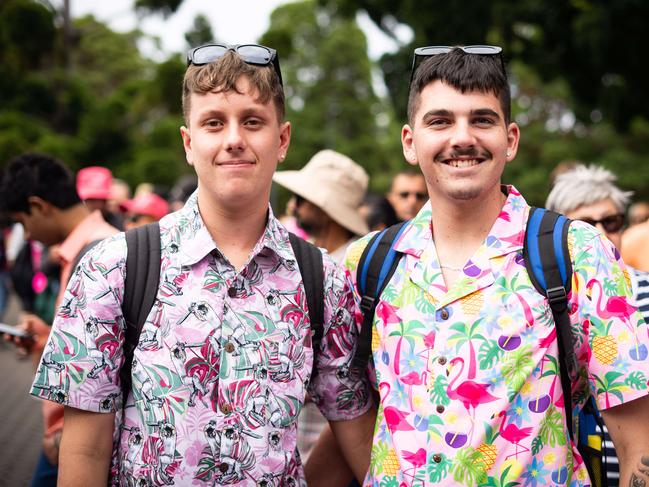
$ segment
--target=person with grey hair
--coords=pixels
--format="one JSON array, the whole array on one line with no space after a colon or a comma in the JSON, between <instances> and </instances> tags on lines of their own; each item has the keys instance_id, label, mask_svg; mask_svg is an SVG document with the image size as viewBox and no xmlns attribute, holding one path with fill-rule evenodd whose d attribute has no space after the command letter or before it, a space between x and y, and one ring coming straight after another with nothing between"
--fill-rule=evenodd
<instances>
[{"instance_id":1,"label":"person with grey hair","mask_svg":"<svg viewBox=\"0 0 649 487\"><path fill-rule=\"evenodd\" d=\"M632 191L622 191L615 183L617 177L610 171L600 166L579 164L558 176L546 202L546 208L564 214L570 219L584 221L597 227L619 249L621 245L625 211L632 195ZM634 303L646 321L649 322L649 274L627 266L630 278ZM619 485L619 463L609 434L605 427L604 453L606 457L606 472L609 486Z\"/></svg>"}]
</instances>

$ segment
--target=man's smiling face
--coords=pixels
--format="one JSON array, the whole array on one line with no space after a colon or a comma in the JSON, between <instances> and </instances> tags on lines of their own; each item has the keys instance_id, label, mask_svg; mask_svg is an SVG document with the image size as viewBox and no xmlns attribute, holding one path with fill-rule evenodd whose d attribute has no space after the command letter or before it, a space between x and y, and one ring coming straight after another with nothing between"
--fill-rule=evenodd
<instances>
[{"instance_id":1,"label":"man's smiling face","mask_svg":"<svg viewBox=\"0 0 649 487\"><path fill-rule=\"evenodd\" d=\"M413 118L413 126L405 125L402 131L402 141L405 158L412 164L419 164L425 176L431 199L436 197L456 201L479 200L491 191L499 191L500 179L506 163L515 157L519 138L519 129L515 123L506 124L499 99L495 94L473 91L464 93L440 81L434 81L421 90L418 109Z\"/></svg>"}]
</instances>

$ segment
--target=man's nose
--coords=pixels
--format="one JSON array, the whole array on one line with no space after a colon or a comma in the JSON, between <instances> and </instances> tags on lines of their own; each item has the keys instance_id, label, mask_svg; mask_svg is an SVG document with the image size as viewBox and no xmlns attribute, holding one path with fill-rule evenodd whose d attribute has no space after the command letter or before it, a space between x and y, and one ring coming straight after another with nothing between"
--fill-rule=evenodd
<instances>
[{"instance_id":1,"label":"man's nose","mask_svg":"<svg viewBox=\"0 0 649 487\"><path fill-rule=\"evenodd\" d=\"M245 140L243 132L241 127L237 124L231 124L227 127L225 137L225 142L226 150L231 151L239 151L245 149Z\"/></svg>"},{"instance_id":2,"label":"man's nose","mask_svg":"<svg viewBox=\"0 0 649 487\"><path fill-rule=\"evenodd\" d=\"M457 147L467 147L475 145L475 136L472 128L469 121L458 120L454 125L452 134L451 141L452 146Z\"/></svg>"}]
</instances>

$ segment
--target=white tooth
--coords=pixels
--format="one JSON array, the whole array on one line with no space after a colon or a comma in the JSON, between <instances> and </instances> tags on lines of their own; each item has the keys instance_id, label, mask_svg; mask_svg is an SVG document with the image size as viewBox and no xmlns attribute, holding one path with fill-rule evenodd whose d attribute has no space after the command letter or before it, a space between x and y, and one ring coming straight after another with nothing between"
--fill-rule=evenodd
<instances>
[{"instance_id":1,"label":"white tooth","mask_svg":"<svg viewBox=\"0 0 649 487\"><path fill-rule=\"evenodd\" d=\"M469 160L452 160L451 159L450 164L452 167L461 168L471 167L477 164L478 162L477 160L473 159Z\"/></svg>"}]
</instances>

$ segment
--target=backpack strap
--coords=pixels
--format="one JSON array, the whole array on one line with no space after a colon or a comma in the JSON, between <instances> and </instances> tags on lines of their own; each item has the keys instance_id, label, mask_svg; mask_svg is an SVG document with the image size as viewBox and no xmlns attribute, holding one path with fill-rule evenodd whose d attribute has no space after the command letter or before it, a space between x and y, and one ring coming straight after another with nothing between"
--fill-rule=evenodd
<instances>
[{"instance_id":1,"label":"backpack strap","mask_svg":"<svg viewBox=\"0 0 649 487\"><path fill-rule=\"evenodd\" d=\"M102 239L98 239L90 242L85 245L77 254L74 260L71 268L73 273L77 267L83 257L86 253L100 242L102 241Z\"/></svg>"},{"instance_id":2,"label":"backpack strap","mask_svg":"<svg viewBox=\"0 0 649 487\"><path fill-rule=\"evenodd\" d=\"M359 370L364 370L372 353L371 346L374 315L379 297L395 271L401 256L393 247L394 242L400 237L409 222L405 221L394 225L383 230L372 237L363 251L357 267L357 288L361 297L360 308L363 315L363 321L359 335L357 347L351 365Z\"/></svg>"},{"instance_id":3,"label":"backpack strap","mask_svg":"<svg viewBox=\"0 0 649 487\"><path fill-rule=\"evenodd\" d=\"M158 221L143 226L137 227L126 232L127 253L126 264L126 273L122 306L122 310L125 321L125 333L123 349L124 361L120 371L120 379L123 395L124 405L131 388L131 372L134 351L138 344L141 331L153 305L156 297L159 285L161 258L160 230Z\"/></svg>"},{"instance_id":4,"label":"backpack strap","mask_svg":"<svg viewBox=\"0 0 649 487\"><path fill-rule=\"evenodd\" d=\"M567 297L571 287L572 267L567 242L567 238L570 221L564 216L546 209L531 207L525 237L524 260L530 278L538 292L547 297L553 314L558 340L560 378L563 391L567 426L571 437L576 440L573 432L571 378L576 373L577 365L570 322Z\"/></svg>"},{"instance_id":5,"label":"backpack strap","mask_svg":"<svg viewBox=\"0 0 649 487\"><path fill-rule=\"evenodd\" d=\"M289 231L289 240L295 256L302 279L306 295L309 318L312 332L313 366L311 377L314 378L316 371L316 356L319 350L324 330L324 282L323 259L321 251L314 245L308 242Z\"/></svg>"}]
</instances>

